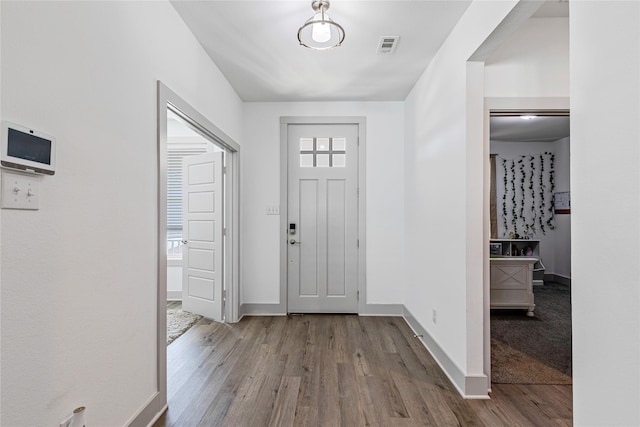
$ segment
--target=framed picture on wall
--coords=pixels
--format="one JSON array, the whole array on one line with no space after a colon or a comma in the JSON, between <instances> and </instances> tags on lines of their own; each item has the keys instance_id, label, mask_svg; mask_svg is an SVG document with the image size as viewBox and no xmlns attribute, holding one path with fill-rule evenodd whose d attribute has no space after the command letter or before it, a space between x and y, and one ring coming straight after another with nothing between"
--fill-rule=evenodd
<instances>
[{"instance_id":1,"label":"framed picture on wall","mask_svg":"<svg viewBox=\"0 0 640 427\"><path fill-rule=\"evenodd\" d=\"M556 192L554 195L554 208L555 214L570 214L570 192Z\"/></svg>"}]
</instances>

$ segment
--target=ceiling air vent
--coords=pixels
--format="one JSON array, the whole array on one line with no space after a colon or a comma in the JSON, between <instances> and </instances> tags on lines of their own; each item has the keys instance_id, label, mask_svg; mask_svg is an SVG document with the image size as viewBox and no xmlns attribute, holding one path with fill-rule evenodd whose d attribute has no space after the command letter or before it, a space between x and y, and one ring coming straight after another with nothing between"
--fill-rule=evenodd
<instances>
[{"instance_id":1,"label":"ceiling air vent","mask_svg":"<svg viewBox=\"0 0 640 427\"><path fill-rule=\"evenodd\" d=\"M392 54L395 50L400 36L382 36L379 41L377 52L379 54Z\"/></svg>"}]
</instances>

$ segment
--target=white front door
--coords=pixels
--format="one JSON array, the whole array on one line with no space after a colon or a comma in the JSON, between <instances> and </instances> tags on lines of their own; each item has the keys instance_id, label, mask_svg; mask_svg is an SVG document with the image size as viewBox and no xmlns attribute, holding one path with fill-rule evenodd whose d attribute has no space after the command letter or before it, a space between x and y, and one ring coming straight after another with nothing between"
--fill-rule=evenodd
<instances>
[{"instance_id":1,"label":"white front door","mask_svg":"<svg viewBox=\"0 0 640 427\"><path fill-rule=\"evenodd\" d=\"M223 170L222 151L184 158L183 165L183 295L182 303L183 310L198 314L216 321L223 321Z\"/></svg>"},{"instance_id":2,"label":"white front door","mask_svg":"<svg viewBox=\"0 0 640 427\"><path fill-rule=\"evenodd\" d=\"M287 237L288 257L288 311L292 313L358 313L358 124L315 125L288 124L288 233Z\"/></svg>"}]
</instances>

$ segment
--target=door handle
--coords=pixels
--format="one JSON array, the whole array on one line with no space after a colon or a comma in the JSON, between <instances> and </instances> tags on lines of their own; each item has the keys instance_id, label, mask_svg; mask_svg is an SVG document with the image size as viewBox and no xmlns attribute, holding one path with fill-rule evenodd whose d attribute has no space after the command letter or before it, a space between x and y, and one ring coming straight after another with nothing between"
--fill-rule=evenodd
<instances>
[{"instance_id":1,"label":"door handle","mask_svg":"<svg viewBox=\"0 0 640 427\"><path fill-rule=\"evenodd\" d=\"M289 239L289 244L292 245L301 244L301 242L294 240L296 239L291 239L290 241Z\"/></svg>"},{"instance_id":2,"label":"door handle","mask_svg":"<svg viewBox=\"0 0 640 427\"><path fill-rule=\"evenodd\" d=\"M186 240L182 240L182 244L185 245L189 242Z\"/></svg>"}]
</instances>

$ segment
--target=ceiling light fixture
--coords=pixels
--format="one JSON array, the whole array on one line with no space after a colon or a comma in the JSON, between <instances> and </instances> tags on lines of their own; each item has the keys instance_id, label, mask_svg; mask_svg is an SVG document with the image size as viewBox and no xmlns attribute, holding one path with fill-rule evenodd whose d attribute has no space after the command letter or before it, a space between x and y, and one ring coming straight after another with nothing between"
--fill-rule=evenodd
<instances>
[{"instance_id":1,"label":"ceiling light fixture","mask_svg":"<svg viewBox=\"0 0 640 427\"><path fill-rule=\"evenodd\" d=\"M345 33L343 27L331 19L326 12L330 6L329 0L314 0L312 3L312 8L315 12L313 16L306 21L298 31L298 39L300 44L306 47L318 50L324 50L341 45L345 37Z\"/></svg>"}]
</instances>

